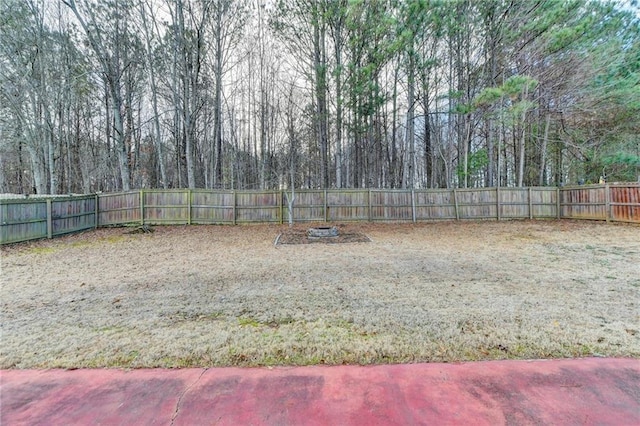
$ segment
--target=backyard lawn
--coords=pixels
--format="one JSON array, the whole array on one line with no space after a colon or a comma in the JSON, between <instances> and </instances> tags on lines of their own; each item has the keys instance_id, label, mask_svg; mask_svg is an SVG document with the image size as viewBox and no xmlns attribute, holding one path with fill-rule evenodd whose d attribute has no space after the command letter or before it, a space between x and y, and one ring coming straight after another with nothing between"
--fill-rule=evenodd
<instances>
[{"instance_id":1,"label":"backyard lawn","mask_svg":"<svg viewBox=\"0 0 640 426\"><path fill-rule=\"evenodd\" d=\"M2 247L1 325L0 368L157 367L396 363L516 358L520 359L592 356L640 356L640 226L565 220L561 221L445 222L410 224L336 224L341 234L363 236L329 244L282 244L297 241L286 225L154 227L155 233L129 233L127 228L106 228L60 238ZM298 235L307 227L297 225Z\"/></svg>"}]
</instances>

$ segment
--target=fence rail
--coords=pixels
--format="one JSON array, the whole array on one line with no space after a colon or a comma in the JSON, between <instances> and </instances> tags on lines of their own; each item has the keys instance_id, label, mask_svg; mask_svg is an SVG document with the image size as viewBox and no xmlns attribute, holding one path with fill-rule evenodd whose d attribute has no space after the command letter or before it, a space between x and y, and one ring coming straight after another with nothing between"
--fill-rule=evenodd
<instances>
[{"instance_id":1,"label":"fence rail","mask_svg":"<svg viewBox=\"0 0 640 426\"><path fill-rule=\"evenodd\" d=\"M371 189L331 190L296 190L292 215L295 223L310 222L364 221L391 222L395 221L416 222L435 220L532 219L552 218L565 219L584 219L640 223L640 184L608 184L561 188L538 187L524 188L491 188L436 190L393 190ZM32 198L0 200L0 244L5 244L55 236L98 227L134 224L202 224L280 223L288 222L289 209L285 192L276 190L258 191L230 191L195 189L164 190L154 189L127 192L50 198Z\"/></svg>"}]
</instances>

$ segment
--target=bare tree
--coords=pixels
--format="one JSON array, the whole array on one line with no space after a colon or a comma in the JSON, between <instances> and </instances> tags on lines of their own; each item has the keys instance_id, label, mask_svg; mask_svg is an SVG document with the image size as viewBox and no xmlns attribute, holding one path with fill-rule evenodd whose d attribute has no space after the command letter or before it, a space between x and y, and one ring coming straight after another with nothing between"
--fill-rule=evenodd
<instances>
[{"instance_id":1,"label":"bare tree","mask_svg":"<svg viewBox=\"0 0 640 426\"><path fill-rule=\"evenodd\" d=\"M158 95L159 90L157 82L155 58L152 42L158 35L158 30L154 31L157 27L157 22L155 16L153 16L153 7L145 0L141 0L139 4L140 16L144 32L146 53L146 63L151 85L151 97L153 112L153 119L154 145L157 152L158 164L160 172L160 183L165 190L168 186L168 180L166 171L160 119Z\"/></svg>"},{"instance_id":2,"label":"bare tree","mask_svg":"<svg viewBox=\"0 0 640 426\"><path fill-rule=\"evenodd\" d=\"M127 148L125 141L125 131L124 127L122 81L125 70L131 64L122 62L121 54L124 47L121 36L127 33L126 13L122 10L127 11L128 4L123 0L114 0L106 11L110 13L109 32L104 32L105 22L99 23L93 3L83 2L79 8L77 0L62 0L73 12L81 26L86 36L90 46L101 67L101 76L107 89L110 100L111 113L114 121L112 134L116 148L122 189L126 191L130 189L131 178Z\"/></svg>"}]
</instances>

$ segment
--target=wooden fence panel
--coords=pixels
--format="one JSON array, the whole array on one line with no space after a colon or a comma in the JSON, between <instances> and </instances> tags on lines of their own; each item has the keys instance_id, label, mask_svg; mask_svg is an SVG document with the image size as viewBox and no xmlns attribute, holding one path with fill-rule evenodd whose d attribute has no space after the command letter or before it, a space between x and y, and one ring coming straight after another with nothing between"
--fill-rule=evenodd
<instances>
[{"instance_id":1,"label":"wooden fence panel","mask_svg":"<svg viewBox=\"0 0 640 426\"><path fill-rule=\"evenodd\" d=\"M319 190L312 191L308 190L304 190L302 191L296 191L293 212L293 217L295 222L320 222L325 221L326 217L325 216L325 191ZM284 211L283 215L286 222L288 219L289 211L287 202L283 192Z\"/></svg>"},{"instance_id":2,"label":"wooden fence panel","mask_svg":"<svg viewBox=\"0 0 640 426\"><path fill-rule=\"evenodd\" d=\"M96 218L96 197L92 195L90 196L84 196L60 199L56 198L51 200L51 235L54 236L76 232L97 227Z\"/></svg>"},{"instance_id":3,"label":"wooden fence panel","mask_svg":"<svg viewBox=\"0 0 640 426\"><path fill-rule=\"evenodd\" d=\"M456 210L453 190L418 190L414 192L415 201L416 217L416 221L437 220L451 220L456 219Z\"/></svg>"},{"instance_id":4,"label":"wooden fence panel","mask_svg":"<svg viewBox=\"0 0 640 426\"><path fill-rule=\"evenodd\" d=\"M481 189L461 189L456 191L456 199L458 207L458 215L460 219L497 219L497 192L495 188L483 188ZM502 195L502 188L500 192Z\"/></svg>"},{"instance_id":5,"label":"wooden fence panel","mask_svg":"<svg viewBox=\"0 0 640 426\"><path fill-rule=\"evenodd\" d=\"M413 213L412 192L404 190L373 190L370 194L371 215L370 220L375 221L413 221Z\"/></svg>"},{"instance_id":6,"label":"wooden fence panel","mask_svg":"<svg viewBox=\"0 0 640 426\"><path fill-rule=\"evenodd\" d=\"M636 185L610 185L610 219L614 221L640 223L640 184Z\"/></svg>"},{"instance_id":7,"label":"wooden fence panel","mask_svg":"<svg viewBox=\"0 0 640 426\"><path fill-rule=\"evenodd\" d=\"M62 235L69 233L96 228L96 197L92 195L87 196L80 196L20 199L2 200L0 204L0 244L19 242Z\"/></svg>"},{"instance_id":8,"label":"wooden fence panel","mask_svg":"<svg viewBox=\"0 0 640 426\"><path fill-rule=\"evenodd\" d=\"M531 188L531 206L532 210L531 214L532 218L558 218L557 203L558 190L555 188L535 187L537 188Z\"/></svg>"},{"instance_id":9,"label":"wooden fence panel","mask_svg":"<svg viewBox=\"0 0 640 426\"><path fill-rule=\"evenodd\" d=\"M369 190L333 190L327 192L327 221L367 221L370 219Z\"/></svg>"},{"instance_id":10,"label":"wooden fence panel","mask_svg":"<svg viewBox=\"0 0 640 426\"><path fill-rule=\"evenodd\" d=\"M144 215L144 223L161 225L176 224L190 224L190 191L186 190L142 190L141 195L143 201L142 208Z\"/></svg>"},{"instance_id":11,"label":"wooden fence panel","mask_svg":"<svg viewBox=\"0 0 640 426\"><path fill-rule=\"evenodd\" d=\"M98 226L123 225L133 223L141 223L142 218L140 206L140 195L138 191L133 192L106 194L98 194Z\"/></svg>"},{"instance_id":12,"label":"wooden fence panel","mask_svg":"<svg viewBox=\"0 0 640 426\"><path fill-rule=\"evenodd\" d=\"M597 186L589 186L566 188L561 188L561 198L560 202L561 208L561 217L563 218L593 220L607 220L607 194L605 185L599 185Z\"/></svg>"},{"instance_id":13,"label":"wooden fence panel","mask_svg":"<svg viewBox=\"0 0 640 426\"><path fill-rule=\"evenodd\" d=\"M233 224L235 221L235 195L234 191L192 190L191 219L191 223L198 224Z\"/></svg>"},{"instance_id":14,"label":"wooden fence panel","mask_svg":"<svg viewBox=\"0 0 640 426\"><path fill-rule=\"evenodd\" d=\"M280 191L245 191L236 193L236 222L241 223L277 223L281 222L281 197L282 195Z\"/></svg>"},{"instance_id":15,"label":"wooden fence panel","mask_svg":"<svg viewBox=\"0 0 640 426\"><path fill-rule=\"evenodd\" d=\"M529 197L532 191L527 188L499 188L500 206L500 217L507 219L520 219L529 218L531 213L530 208ZM494 203L497 207L497 198Z\"/></svg>"},{"instance_id":16,"label":"wooden fence panel","mask_svg":"<svg viewBox=\"0 0 640 426\"><path fill-rule=\"evenodd\" d=\"M25 241L42 238L46 238L48 234L47 227L47 201L44 199L10 199L8 200L0 200L0 244L5 244Z\"/></svg>"}]
</instances>

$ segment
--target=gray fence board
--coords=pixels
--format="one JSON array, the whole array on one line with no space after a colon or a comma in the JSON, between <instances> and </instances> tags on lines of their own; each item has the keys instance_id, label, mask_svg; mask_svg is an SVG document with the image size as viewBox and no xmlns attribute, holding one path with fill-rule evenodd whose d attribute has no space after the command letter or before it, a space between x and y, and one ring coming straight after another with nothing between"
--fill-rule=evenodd
<instances>
[{"instance_id":1,"label":"gray fence board","mask_svg":"<svg viewBox=\"0 0 640 426\"><path fill-rule=\"evenodd\" d=\"M134 192L102 194L98 194L98 226L121 225L135 223L141 223L140 197L139 192Z\"/></svg>"},{"instance_id":2,"label":"gray fence board","mask_svg":"<svg viewBox=\"0 0 640 426\"><path fill-rule=\"evenodd\" d=\"M0 200L0 240L2 244L18 242L47 237L47 201L43 199L25 199L13 200Z\"/></svg>"}]
</instances>

